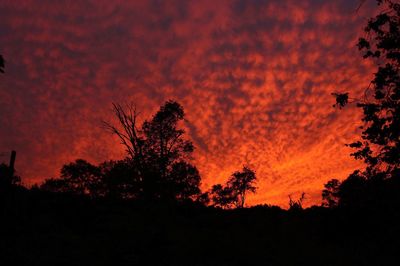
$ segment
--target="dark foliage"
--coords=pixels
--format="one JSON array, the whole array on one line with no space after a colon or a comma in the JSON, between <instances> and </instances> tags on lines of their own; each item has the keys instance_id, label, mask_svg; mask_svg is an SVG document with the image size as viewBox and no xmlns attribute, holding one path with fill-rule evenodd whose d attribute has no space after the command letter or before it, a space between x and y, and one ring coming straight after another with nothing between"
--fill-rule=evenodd
<instances>
[{"instance_id":1,"label":"dark foliage","mask_svg":"<svg viewBox=\"0 0 400 266\"><path fill-rule=\"evenodd\" d=\"M42 189L54 192L66 192L78 195L89 195L94 197L98 196L101 179L100 173L100 169L84 160L79 159L74 162L63 166L61 170L61 175L60 179L49 179L44 182L41 186Z\"/></svg>"},{"instance_id":2,"label":"dark foliage","mask_svg":"<svg viewBox=\"0 0 400 266\"><path fill-rule=\"evenodd\" d=\"M334 95L336 99L336 103L332 106L334 107L338 107L340 109L347 105L348 103L349 98L348 93L332 93L333 97Z\"/></svg>"},{"instance_id":3,"label":"dark foliage","mask_svg":"<svg viewBox=\"0 0 400 266\"><path fill-rule=\"evenodd\" d=\"M170 196L170 197L179 199L184 200L200 195L201 192L199 188L201 179L200 175L196 167L184 161L180 161L173 164L171 168L166 177L166 187Z\"/></svg>"},{"instance_id":4,"label":"dark foliage","mask_svg":"<svg viewBox=\"0 0 400 266\"><path fill-rule=\"evenodd\" d=\"M210 192L212 201L213 201L213 206L222 208L229 209L233 207L236 200L235 196L233 192L229 187L221 185L222 184L217 184L212 187Z\"/></svg>"},{"instance_id":5,"label":"dark foliage","mask_svg":"<svg viewBox=\"0 0 400 266\"><path fill-rule=\"evenodd\" d=\"M398 170L400 163L400 63L400 4L393 1L380 1L387 9L369 21L365 31L370 38L359 38L358 47L363 53L364 58L368 58L373 59L377 66L377 70L370 86L365 93L365 98L358 103L358 107L363 110L363 121L365 124L360 140L348 145L357 150L352 155L357 159L361 159L367 164L366 175L370 177L382 174L382 177L389 178L393 176L393 172Z\"/></svg>"},{"instance_id":6,"label":"dark foliage","mask_svg":"<svg viewBox=\"0 0 400 266\"><path fill-rule=\"evenodd\" d=\"M331 180L327 182L324 186L325 188L322 192L322 206L333 208L333 207L337 207L338 203L340 181L336 179L331 179Z\"/></svg>"},{"instance_id":7,"label":"dark foliage","mask_svg":"<svg viewBox=\"0 0 400 266\"><path fill-rule=\"evenodd\" d=\"M400 167L400 2L388 0L382 0L377 3L383 6L383 11L369 20L365 28L366 38L360 38L357 45L364 58L373 60L377 68L375 75L369 86L365 91L364 96L357 100L357 107L361 109L363 113L362 121L364 124L360 139L348 145L356 151L351 154L355 159L362 160L366 165L365 170L357 170L341 183L336 180L332 180L327 183L323 192L324 204L332 207L337 205L359 207L366 207L366 205L389 204L395 205L400 203L399 198L394 195L395 191L399 191ZM336 93L336 106L342 109L348 102L348 93Z\"/></svg>"},{"instance_id":8,"label":"dark foliage","mask_svg":"<svg viewBox=\"0 0 400 266\"><path fill-rule=\"evenodd\" d=\"M245 203L246 195L249 192L256 193L255 181L256 183L256 176L254 171L248 167L244 166L242 171L237 171L232 174L228 180L226 185L224 186L220 184L214 185L210 191L214 205L215 206L228 209L234 207L239 208L243 208Z\"/></svg>"},{"instance_id":9,"label":"dark foliage","mask_svg":"<svg viewBox=\"0 0 400 266\"><path fill-rule=\"evenodd\" d=\"M129 158L124 160L114 161L108 161L103 163L98 166L100 170L101 174L101 184L97 187L101 190L97 194L103 195L108 198L115 199L135 199L139 198L142 192L142 186L139 177L132 164Z\"/></svg>"}]
</instances>

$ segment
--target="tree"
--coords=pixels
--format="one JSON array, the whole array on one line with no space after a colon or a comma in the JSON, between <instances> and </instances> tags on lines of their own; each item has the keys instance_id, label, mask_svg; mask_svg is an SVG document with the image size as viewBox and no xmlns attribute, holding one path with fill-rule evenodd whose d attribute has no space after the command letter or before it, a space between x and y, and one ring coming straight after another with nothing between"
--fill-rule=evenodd
<instances>
[{"instance_id":1,"label":"tree","mask_svg":"<svg viewBox=\"0 0 400 266\"><path fill-rule=\"evenodd\" d=\"M153 197L162 197L166 192L164 185L167 182L172 185L173 178L170 172L173 170L173 164L179 161L184 161L189 158L194 149L192 142L183 138L185 131L178 128L178 122L184 120L184 111L182 107L179 103L172 101L167 101L153 117L150 121L145 121L142 126L143 137L144 141L144 152L146 160L146 164L147 170L150 170L150 175L146 179L151 181L151 189L153 193ZM176 186L180 181L175 179ZM175 195L178 196L179 192Z\"/></svg>"},{"instance_id":2,"label":"tree","mask_svg":"<svg viewBox=\"0 0 400 266\"><path fill-rule=\"evenodd\" d=\"M289 197L289 210L292 211L298 211L303 210L303 202L305 199L305 193L303 192L298 200L293 200L290 194Z\"/></svg>"},{"instance_id":3,"label":"tree","mask_svg":"<svg viewBox=\"0 0 400 266\"><path fill-rule=\"evenodd\" d=\"M351 155L358 159L363 160L367 166L365 173L368 177L375 176L380 173L384 173L384 178L390 178L400 165L400 75L399 71L400 67L400 4L390 0L378 0L378 5L383 5L387 8L375 17L370 19L365 29L368 38L360 38L357 45L359 50L363 52L363 57L367 59L372 59L377 66L377 71L374 78L365 92L365 97L357 101L357 107L361 108L363 112L362 120L364 123L361 139L347 145L357 150ZM347 102L347 94L337 94L337 102L344 103L339 105L344 106ZM342 98L346 98L345 102Z\"/></svg>"},{"instance_id":4,"label":"tree","mask_svg":"<svg viewBox=\"0 0 400 266\"><path fill-rule=\"evenodd\" d=\"M224 186L220 184L217 184L212 186L210 193L211 194L211 198L215 207L218 207L226 209L232 208L234 206L236 199L234 194L230 187Z\"/></svg>"},{"instance_id":5,"label":"tree","mask_svg":"<svg viewBox=\"0 0 400 266\"><path fill-rule=\"evenodd\" d=\"M184 161L180 161L172 165L170 170L166 179L167 186L170 190L170 196L177 199L182 200L194 199L194 197L199 196L201 192L199 188L201 180L200 174L196 167Z\"/></svg>"},{"instance_id":6,"label":"tree","mask_svg":"<svg viewBox=\"0 0 400 266\"><path fill-rule=\"evenodd\" d=\"M337 206L338 205L338 201L339 193L338 195L340 183L341 182L337 179L331 179L331 180L327 182L324 186L325 188L322 192L322 201L323 199L322 206L323 206L332 208Z\"/></svg>"},{"instance_id":7,"label":"tree","mask_svg":"<svg viewBox=\"0 0 400 266\"><path fill-rule=\"evenodd\" d=\"M256 179L256 176L254 171L248 167L244 166L242 170L243 171L238 171L233 173L229 179L228 182L228 187L230 187L234 194L236 199L235 202L236 207L241 208L244 206L247 192L250 192L255 193L256 191L255 183Z\"/></svg>"},{"instance_id":8,"label":"tree","mask_svg":"<svg viewBox=\"0 0 400 266\"><path fill-rule=\"evenodd\" d=\"M352 206L361 207L368 207L366 203L371 200L371 196L375 193L369 193L368 189L369 183L360 170L356 170L345 179L341 183L338 188L336 195L338 200L337 202L339 206L346 207L354 207Z\"/></svg>"},{"instance_id":9,"label":"tree","mask_svg":"<svg viewBox=\"0 0 400 266\"><path fill-rule=\"evenodd\" d=\"M73 190L72 190L70 185L67 180L62 179L58 178L47 178L40 184L39 189L45 191L57 193L73 193Z\"/></svg>"},{"instance_id":10,"label":"tree","mask_svg":"<svg viewBox=\"0 0 400 266\"><path fill-rule=\"evenodd\" d=\"M108 161L104 162L98 166L101 172L101 188L105 197L116 199L134 199L139 197L142 190L139 178L129 158L124 160L114 161Z\"/></svg>"},{"instance_id":11,"label":"tree","mask_svg":"<svg viewBox=\"0 0 400 266\"><path fill-rule=\"evenodd\" d=\"M399 171L400 167L400 46L400 4L391 0L377 0L378 5L385 7L378 15L370 19L364 30L367 36L359 39L357 46L362 53L364 58L372 60L377 68L373 79L362 97L354 98L352 102L356 102L356 106L362 110L362 131L360 139L347 145L356 150L351 155L356 159L364 161L366 168L362 171L356 171L348 177L352 180L341 183L338 193L340 199L338 204L342 201L342 197L351 190L351 184L355 184L354 190L360 191L359 186L362 182L367 187L372 188L363 191L369 191L383 180L400 179ZM349 93L336 93L336 106L341 108L348 104ZM371 197L378 193L361 194L357 192L360 197ZM389 181L394 185L400 182Z\"/></svg>"},{"instance_id":12,"label":"tree","mask_svg":"<svg viewBox=\"0 0 400 266\"><path fill-rule=\"evenodd\" d=\"M119 104L113 104L113 110L115 115L118 120L118 127L108 122L103 122L106 128L106 129L110 130L113 134L117 135L121 142L121 143L125 148L128 155L137 166L142 170L144 162L143 148L144 140L142 136L142 132L138 129L137 124L137 120L138 114L135 107L132 103L125 108Z\"/></svg>"},{"instance_id":13,"label":"tree","mask_svg":"<svg viewBox=\"0 0 400 266\"><path fill-rule=\"evenodd\" d=\"M64 165L61 170L61 177L58 179L48 179L41 185L41 189L56 192L66 192L78 195L88 195L94 197L100 196L102 194L100 189L101 185L101 177L100 170L98 167L91 164L86 161L78 158L75 162Z\"/></svg>"},{"instance_id":14,"label":"tree","mask_svg":"<svg viewBox=\"0 0 400 266\"><path fill-rule=\"evenodd\" d=\"M233 205L237 208L243 208L245 203L246 195L249 192L256 193L255 181L256 183L256 176L254 171L248 167L244 166L242 171L237 171L232 174L228 180L226 185L224 187L220 184L214 185L211 190L212 199L215 205L219 207L226 208L231 208Z\"/></svg>"},{"instance_id":15,"label":"tree","mask_svg":"<svg viewBox=\"0 0 400 266\"><path fill-rule=\"evenodd\" d=\"M100 172L99 168L82 159L79 159L74 162L63 166L61 170L61 178L68 182L69 186L74 193L79 194L83 194L96 195L97 193L100 181Z\"/></svg>"},{"instance_id":16,"label":"tree","mask_svg":"<svg viewBox=\"0 0 400 266\"><path fill-rule=\"evenodd\" d=\"M105 122L106 127L114 134L116 134L126 149L127 153L131 160L132 166L135 170L142 184L144 197L148 199L155 199L165 197L171 197L177 199L182 199L194 196L194 193L200 193L200 177L196 168L187 162L194 150L192 142L184 138L185 131L178 127L179 122L183 120L185 115L183 108L180 104L174 101L167 101L152 118L152 119L143 123L140 128L137 124L137 120L138 114L134 105L129 105L125 108L118 104L114 104L114 112L119 122L118 126Z\"/></svg>"},{"instance_id":17,"label":"tree","mask_svg":"<svg viewBox=\"0 0 400 266\"><path fill-rule=\"evenodd\" d=\"M196 196L195 202L199 203L200 205L207 206L210 204L210 192L208 191L204 191L206 192L201 193Z\"/></svg>"}]
</instances>

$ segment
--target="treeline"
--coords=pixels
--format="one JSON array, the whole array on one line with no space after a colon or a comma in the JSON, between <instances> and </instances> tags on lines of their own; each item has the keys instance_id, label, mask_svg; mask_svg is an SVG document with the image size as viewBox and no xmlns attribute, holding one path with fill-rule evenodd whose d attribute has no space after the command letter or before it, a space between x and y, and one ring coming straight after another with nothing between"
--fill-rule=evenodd
<instances>
[{"instance_id":1,"label":"treeline","mask_svg":"<svg viewBox=\"0 0 400 266\"><path fill-rule=\"evenodd\" d=\"M115 125L105 122L104 124L108 130L117 135L126 149L127 155L126 159L115 161L107 161L95 166L81 158L62 167L60 177L47 179L41 184L35 185L33 189L49 192L85 196L92 198L102 198L124 200L138 200L148 202L163 201L192 202L204 205L213 205L223 208L244 207L247 193L256 191L255 183L256 175L254 171L246 166L241 170L233 173L225 185L218 184L213 186L210 191L200 192L201 178L198 169L189 161L194 150L194 144L185 138L185 131L179 127L179 122L184 119L185 114L182 106L174 101L167 101L151 119L146 121L141 125L137 125L137 113L134 105L129 105L124 108L120 105L114 104L114 111L119 124ZM20 178L14 176L10 177L11 170L6 165L2 165L0 176L5 186L18 185Z\"/></svg>"}]
</instances>

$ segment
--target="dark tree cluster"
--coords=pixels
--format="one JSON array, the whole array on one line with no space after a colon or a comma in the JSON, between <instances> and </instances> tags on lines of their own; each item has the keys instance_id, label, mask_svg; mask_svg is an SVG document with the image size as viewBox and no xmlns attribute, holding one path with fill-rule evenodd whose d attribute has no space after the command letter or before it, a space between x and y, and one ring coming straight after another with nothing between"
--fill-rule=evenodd
<instances>
[{"instance_id":1,"label":"dark tree cluster","mask_svg":"<svg viewBox=\"0 0 400 266\"><path fill-rule=\"evenodd\" d=\"M124 108L120 105L114 103L114 111L120 125L116 125L105 123L106 127L113 133L117 135L126 149L128 156L124 160L116 161L108 161L96 166L80 159L74 162L63 166L61 170L61 177L46 180L40 187L40 189L57 192L64 192L93 197L107 197L124 199L167 200L176 200L180 201L195 200L201 196L200 185L201 180L199 172L196 167L189 162L190 156L194 149L192 142L184 138L184 130L178 127L178 122L184 119L184 110L179 103L172 101L167 101L149 121L145 121L141 126L137 125L137 112L132 104Z\"/></svg>"},{"instance_id":2,"label":"dark tree cluster","mask_svg":"<svg viewBox=\"0 0 400 266\"><path fill-rule=\"evenodd\" d=\"M356 170L343 182L333 179L326 184L323 193L324 206L361 206L365 207L378 204L399 204L400 200L397 195L400 188L400 2L388 0L378 0L378 4L384 7L382 12L369 20L365 30L367 37L359 39L357 47L362 53L364 58L372 60L376 66L375 75L369 86L365 91L363 96L354 101L357 107L361 109L363 122L361 139L347 145L356 151L351 154L355 159L362 160L367 167L363 170ZM348 103L349 93L336 94L336 106L342 108Z\"/></svg>"},{"instance_id":3,"label":"dark tree cluster","mask_svg":"<svg viewBox=\"0 0 400 266\"><path fill-rule=\"evenodd\" d=\"M124 160L116 161L107 161L98 165L94 165L82 159L77 160L62 167L60 177L47 179L38 187L42 190L60 193L66 193L97 198L129 199L175 201L194 201L207 206L212 199L213 206L224 208L243 208L248 192L256 193L255 183L256 179L255 171L246 166L240 171L234 172L225 185L218 184L213 186L211 190L204 193L200 191L201 178L198 169L189 162L194 148L192 142L184 138L184 130L178 127L178 122L184 119L184 112L182 107L179 103L172 101L167 101L149 121L145 120L139 128L137 124L138 113L133 105L124 106L113 104L115 115L118 121L118 125L105 122L105 127L117 136L126 150L128 156Z\"/></svg>"},{"instance_id":4,"label":"dark tree cluster","mask_svg":"<svg viewBox=\"0 0 400 266\"><path fill-rule=\"evenodd\" d=\"M256 193L255 181L256 183L256 175L254 171L245 165L241 171L237 171L232 174L225 185L217 184L212 187L210 193L214 206L222 208L230 208L234 207L239 208L243 208L244 206L247 193L249 192Z\"/></svg>"},{"instance_id":5,"label":"dark tree cluster","mask_svg":"<svg viewBox=\"0 0 400 266\"><path fill-rule=\"evenodd\" d=\"M125 199L136 198L139 193L139 188L130 164L127 160L113 161L107 161L98 165L94 165L82 159L79 159L74 162L64 165L61 170L61 176L58 178L53 178L47 179L41 184L39 188L46 191L61 193L67 193L77 195L85 195L94 198L105 197L117 199Z\"/></svg>"}]
</instances>

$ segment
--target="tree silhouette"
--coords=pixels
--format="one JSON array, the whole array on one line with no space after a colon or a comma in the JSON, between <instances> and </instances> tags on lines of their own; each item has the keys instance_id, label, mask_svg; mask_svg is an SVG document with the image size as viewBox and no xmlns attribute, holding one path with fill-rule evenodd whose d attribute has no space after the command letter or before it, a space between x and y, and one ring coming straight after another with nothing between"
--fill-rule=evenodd
<instances>
[{"instance_id":1,"label":"tree silhouette","mask_svg":"<svg viewBox=\"0 0 400 266\"><path fill-rule=\"evenodd\" d=\"M104 122L105 127L111 131L111 132L119 137L121 144L125 147L127 154L131 157L132 161L142 168L143 168L144 161L143 148L144 140L142 136L142 132L138 129L137 122L138 112L137 114L136 107L132 104L128 105L125 109L122 105L113 103L113 108L114 114L118 120L118 127L108 122Z\"/></svg>"},{"instance_id":2,"label":"tree silhouette","mask_svg":"<svg viewBox=\"0 0 400 266\"><path fill-rule=\"evenodd\" d=\"M356 171L348 178L352 179L342 183L339 187L339 198L348 197L343 202L349 203L347 199L351 198L349 192L351 183L355 185L356 194L362 197L370 197L377 193L369 193L369 195L359 195L359 184L366 181L369 188L371 184L380 184L378 180L399 179L400 157L400 42L400 4L395 1L387 0L378 0L378 5L384 6L383 11L369 20L365 28L366 38L360 38L357 45L364 58L372 60L377 68L374 78L360 99L355 100L357 107L362 109L363 130L360 139L347 145L356 150L351 155L356 159L364 161L366 168L362 171ZM336 106L343 107L348 103L348 93L336 93Z\"/></svg>"},{"instance_id":3,"label":"tree silhouette","mask_svg":"<svg viewBox=\"0 0 400 266\"><path fill-rule=\"evenodd\" d=\"M148 199L166 198L183 199L191 198L200 193L200 177L196 167L186 162L190 158L194 148L192 142L183 138L185 131L178 127L178 123L184 119L185 114L182 106L178 103L174 101L167 101L152 118L152 119L143 123L141 127L138 127L137 120L138 114L134 105L129 105L125 108L118 104L114 104L114 111L119 123L119 127L105 121L106 127L114 134L118 136L121 142L125 147L135 173L139 177L144 197Z\"/></svg>"},{"instance_id":4,"label":"tree silhouette","mask_svg":"<svg viewBox=\"0 0 400 266\"><path fill-rule=\"evenodd\" d=\"M170 172L174 163L181 160L183 161L188 158L194 149L192 142L188 141L183 138L184 130L177 127L179 121L183 120L184 116L184 112L182 107L179 103L172 101L167 101L153 117L150 121L145 121L142 126L142 130L144 135L144 150L146 157L146 164L147 168L152 170L151 174L153 178L152 187L156 189L155 194L156 197L160 197L166 191L164 185L166 183L173 184L174 180Z\"/></svg>"},{"instance_id":5,"label":"tree silhouette","mask_svg":"<svg viewBox=\"0 0 400 266\"><path fill-rule=\"evenodd\" d=\"M221 208L228 209L234 206L236 199L234 194L230 187L224 186L220 184L215 184L217 185L213 185L210 192L211 198L215 207L219 207Z\"/></svg>"},{"instance_id":6,"label":"tree silhouette","mask_svg":"<svg viewBox=\"0 0 400 266\"><path fill-rule=\"evenodd\" d=\"M352 155L357 159L362 159L367 164L366 175L371 176L375 176L380 173L384 173L384 176L390 178L400 165L400 75L399 71L400 63L400 4L389 0L383 1L389 9L381 13L374 18L370 19L365 29L366 33L370 36L368 40L364 38L360 38L358 44L358 48L364 52L364 58L370 58L374 60L378 68L374 78L366 92L366 98L358 103L358 107L362 108L365 125L362 135L362 140L349 144L349 146L357 149Z\"/></svg>"},{"instance_id":7,"label":"tree silhouette","mask_svg":"<svg viewBox=\"0 0 400 266\"><path fill-rule=\"evenodd\" d=\"M169 196L181 200L196 199L193 197L199 196L200 192L201 192L199 188L201 179L200 175L196 167L186 162L182 161L173 164L170 171L168 171L168 175L166 179L167 186L170 194Z\"/></svg>"},{"instance_id":8,"label":"tree silhouette","mask_svg":"<svg viewBox=\"0 0 400 266\"><path fill-rule=\"evenodd\" d=\"M357 150L351 155L358 159L362 160L367 164L366 175L371 176L381 173L385 173L385 177L391 177L394 170L398 169L400 162L400 77L399 69L400 67L400 4L389 0L384 1L378 1L378 4L383 4L387 9L368 21L365 31L369 38L359 38L358 45L359 50L363 52L363 57L372 59L377 66L377 71L374 78L371 82L370 86L366 89L364 98L358 101L357 106L362 109L363 113L362 121L365 123L360 140L347 145ZM337 101L343 106L348 102L342 100L344 94L337 94Z\"/></svg>"},{"instance_id":9,"label":"tree silhouette","mask_svg":"<svg viewBox=\"0 0 400 266\"><path fill-rule=\"evenodd\" d=\"M110 198L117 199L133 199L139 197L142 189L139 177L132 166L131 159L126 159L124 160L114 161L110 161L104 162L98 166L101 172L101 176L102 178L100 188L105 196Z\"/></svg>"},{"instance_id":10,"label":"tree silhouette","mask_svg":"<svg viewBox=\"0 0 400 266\"><path fill-rule=\"evenodd\" d=\"M198 194L195 200L195 201L201 205L206 206L208 206L209 205L211 200L210 197L210 193L211 192L208 191Z\"/></svg>"},{"instance_id":11,"label":"tree silhouette","mask_svg":"<svg viewBox=\"0 0 400 266\"><path fill-rule=\"evenodd\" d=\"M232 174L227 183L229 188L232 190L235 196L235 203L236 207L241 208L245 205L246 194L249 192L255 193L256 191L255 183L256 179L256 176L254 171L248 167L244 166L246 167L243 167L242 171L238 171Z\"/></svg>"},{"instance_id":12,"label":"tree silhouette","mask_svg":"<svg viewBox=\"0 0 400 266\"><path fill-rule=\"evenodd\" d=\"M215 205L219 207L226 208L231 208L233 205L237 208L243 208L245 203L246 195L249 191L255 193L256 189L255 185L256 177L255 172L245 165L241 171L237 171L232 174L228 180L226 186L222 186L221 184L214 185L211 190L212 199Z\"/></svg>"},{"instance_id":13,"label":"tree silhouette","mask_svg":"<svg viewBox=\"0 0 400 266\"><path fill-rule=\"evenodd\" d=\"M341 182L337 179L331 179L331 180L327 182L324 186L325 188L322 192L322 206L328 207L333 208L331 207L335 207L338 205L338 201L339 193L338 195L340 183Z\"/></svg>"},{"instance_id":14,"label":"tree silhouette","mask_svg":"<svg viewBox=\"0 0 400 266\"><path fill-rule=\"evenodd\" d=\"M350 174L348 178L346 179L339 185L337 193L336 193L338 200L338 205L344 207L350 207L354 206L361 207L370 207L365 203L373 196L371 195L375 193L368 193L367 186L369 185L366 178L361 172L362 171L357 170Z\"/></svg>"},{"instance_id":15,"label":"tree silhouette","mask_svg":"<svg viewBox=\"0 0 400 266\"><path fill-rule=\"evenodd\" d=\"M69 184L66 180L58 178L47 178L40 184L39 188L40 190L52 192L57 193L69 193L73 192Z\"/></svg>"},{"instance_id":16,"label":"tree silhouette","mask_svg":"<svg viewBox=\"0 0 400 266\"><path fill-rule=\"evenodd\" d=\"M292 211L298 211L303 210L303 202L305 198L305 193L303 192L298 200L293 200L290 194L288 197L289 197L289 210Z\"/></svg>"},{"instance_id":17,"label":"tree silhouette","mask_svg":"<svg viewBox=\"0 0 400 266\"><path fill-rule=\"evenodd\" d=\"M61 170L61 175L60 179L47 179L41 186L42 189L51 191L56 192L67 192L78 195L88 195L96 197L101 195L101 176L100 169L84 160L78 158L75 162L64 165Z\"/></svg>"}]
</instances>

